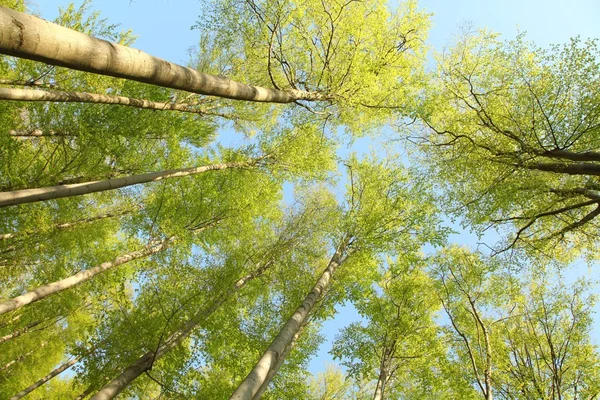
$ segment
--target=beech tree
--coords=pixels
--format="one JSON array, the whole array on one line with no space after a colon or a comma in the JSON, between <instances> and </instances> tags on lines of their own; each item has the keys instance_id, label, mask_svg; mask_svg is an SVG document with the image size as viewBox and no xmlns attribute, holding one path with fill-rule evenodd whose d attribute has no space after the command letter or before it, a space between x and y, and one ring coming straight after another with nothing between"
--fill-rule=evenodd
<instances>
[{"instance_id":1,"label":"beech tree","mask_svg":"<svg viewBox=\"0 0 600 400\"><path fill-rule=\"evenodd\" d=\"M252 399L262 385L267 382L269 371L274 368L285 349L290 343L296 333L307 319L316 302L320 300L328 290L336 270L353 258L357 258L363 262L383 251L416 251L424 241L439 243L441 239L432 220L434 208L432 204L427 202L427 195L423 195L410 183L409 175L398 166L366 160L361 162L353 158L349 163L350 184L345 197L346 209L340 219L340 226L332 234L335 250L325 269L320 276L301 304L286 322L256 365L232 395L231 399Z\"/></svg>"},{"instance_id":2,"label":"beech tree","mask_svg":"<svg viewBox=\"0 0 600 400\"><path fill-rule=\"evenodd\" d=\"M509 225L515 227L509 241L497 250L508 249L519 242L527 247L550 252L552 257L576 256L578 250L586 248L593 253L595 245L589 234L597 230L596 216L600 213L597 182L599 156L596 151L595 143L598 130L598 51L596 41L573 39L570 43L545 50L525 41L524 34L513 41L500 42L493 33L464 36L448 51L439 57L439 68L422 115L426 130L424 137L428 154L425 158L434 171L431 178L439 178L446 188L454 210L463 210L469 221L480 227ZM561 251L552 252L553 247Z\"/></svg>"},{"instance_id":3,"label":"beech tree","mask_svg":"<svg viewBox=\"0 0 600 400\"><path fill-rule=\"evenodd\" d=\"M367 320L367 324L355 323L343 329L337 337L332 352L348 370L348 375L358 382L375 380L376 384L372 389L370 398L380 400L388 398L396 398L436 392L434 367L436 363L436 357L441 356L441 348L437 343L437 327L432 319L438 307L437 299L430 295L434 290L431 280L423 270L423 261L402 256L386 268L377 287L355 299L358 310Z\"/></svg>"}]
</instances>

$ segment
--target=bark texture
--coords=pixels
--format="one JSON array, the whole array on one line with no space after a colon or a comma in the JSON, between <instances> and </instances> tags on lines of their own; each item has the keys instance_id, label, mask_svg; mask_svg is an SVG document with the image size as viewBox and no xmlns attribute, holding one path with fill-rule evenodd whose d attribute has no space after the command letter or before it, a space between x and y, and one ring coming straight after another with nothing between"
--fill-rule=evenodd
<instances>
[{"instance_id":1,"label":"bark texture","mask_svg":"<svg viewBox=\"0 0 600 400\"><path fill-rule=\"evenodd\" d=\"M99 215L70 222L56 224L50 227L49 231L55 230L59 230L68 229L80 225L93 222L104 219L118 217L126 215L132 212L134 209L127 210L116 212L111 212ZM19 232L0 234L0 241L17 238L22 238L33 235L38 234L44 231L22 231L24 232Z\"/></svg>"},{"instance_id":2,"label":"bark texture","mask_svg":"<svg viewBox=\"0 0 600 400\"><path fill-rule=\"evenodd\" d=\"M120 105L138 108L156 110L170 110L204 115L210 113L206 112L199 108L186 104L177 104L157 102L141 99L118 96L80 92L51 91L14 88L0 88L0 100L23 101L37 101L64 102L68 103L72 102L85 103L110 104Z\"/></svg>"},{"instance_id":3,"label":"bark texture","mask_svg":"<svg viewBox=\"0 0 600 400\"><path fill-rule=\"evenodd\" d=\"M236 82L223 77L206 74L152 56L139 50L95 38L28 14L0 7L0 53L83 71L133 80L184 91L241 100L264 102L289 103L298 100L320 100L319 94L295 90L281 90L252 86Z\"/></svg>"},{"instance_id":4,"label":"bark texture","mask_svg":"<svg viewBox=\"0 0 600 400\"><path fill-rule=\"evenodd\" d=\"M243 168L255 165L259 160L244 162L236 162L215 164L198 167L153 172L106 180L54 186L5 192L0 193L0 207L36 202L54 199L70 197L121 188L138 184L151 182L171 178L193 175L215 170L222 170L232 168Z\"/></svg>"},{"instance_id":5,"label":"bark texture","mask_svg":"<svg viewBox=\"0 0 600 400\"><path fill-rule=\"evenodd\" d=\"M134 260L154 254L161 251L167 247L174 238L174 237L158 242L153 242L141 249L118 257L111 261L106 262L92 268L81 271L68 277L37 288L29 292L6 301L0 303L0 315L19 308L47 297L53 294L70 288L88 280L99 274L118 266Z\"/></svg>"},{"instance_id":6,"label":"bark texture","mask_svg":"<svg viewBox=\"0 0 600 400\"><path fill-rule=\"evenodd\" d=\"M78 357L60 366L55 369L49 374L39 380L32 385L21 391L10 398L10 400L17 400L27 395L47 382L51 379L58 375L78 362L81 359Z\"/></svg>"},{"instance_id":7,"label":"bark texture","mask_svg":"<svg viewBox=\"0 0 600 400\"><path fill-rule=\"evenodd\" d=\"M302 332L305 325L305 323L300 329L294 336L291 342L285 349L281 356L273 368L269 373L265 381L258 390L252 399L253 400L259 400L267 389L271 380L277 373L283 364L283 363L295 345Z\"/></svg>"},{"instance_id":8,"label":"bark texture","mask_svg":"<svg viewBox=\"0 0 600 400\"><path fill-rule=\"evenodd\" d=\"M288 320L252 370L231 396L229 400L252 400L262 386L269 383L274 374L269 375L271 371L275 369L279 361L284 358L284 354L286 349L294 339L295 335L306 321L309 314L315 304L321 297L324 291L328 286L335 271L344 261L343 254L344 256L349 240L347 236L342 242L331 259L327 267L314 286L302 303Z\"/></svg>"}]
</instances>

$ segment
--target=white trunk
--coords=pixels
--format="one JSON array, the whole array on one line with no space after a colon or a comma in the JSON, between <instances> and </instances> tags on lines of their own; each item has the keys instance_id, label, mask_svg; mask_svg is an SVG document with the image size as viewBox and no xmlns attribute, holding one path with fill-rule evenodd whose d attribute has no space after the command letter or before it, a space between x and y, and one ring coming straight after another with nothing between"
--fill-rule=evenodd
<instances>
[{"instance_id":1,"label":"white trunk","mask_svg":"<svg viewBox=\"0 0 600 400\"><path fill-rule=\"evenodd\" d=\"M294 336L291 343L287 346L279 359L273 368L269 373L265 381L258 390L252 399L253 400L259 400L262 396L268 387L271 380L277 374L283 363L295 345L302 332L304 325L301 328Z\"/></svg>"},{"instance_id":2,"label":"white trunk","mask_svg":"<svg viewBox=\"0 0 600 400\"><path fill-rule=\"evenodd\" d=\"M151 255L163 250L174 239L173 237L159 242L154 242L141 249L118 257L111 261L103 263L95 267L81 271L68 277L37 288L29 292L6 301L0 303L0 315L40 300L50 295L70 288L88 280L99 274L130 261Z\"/></svg>"},{"instance_id":3,"label":"white trunk","mask_svg":"<svg viewBox=\"0 0 600 400\"><path fill-rule=\"evenodd\" d=\"M129 214L133 210L126 210L118 212L107 213L79 220L57 224L51 227L48 231L51 231L55 229L60 230L67 229L83 224L93 222L104 219L109 218L117 217ZM0 234L0 241L17 238L27 237L28 236L38 234L44 231L25 231L23 232L16 232L12 233Z\"/></svg>"},{"instance_id":4,"label":"white trunk","mask_svg":"<svg viewBox=\"0 0 600 400\"><path fill-rule=\"evenodd\" d=\"M48 343L46 342L42 342L38 347L33 350L30 351L23 354L2 366L1 368L0 366L0 371L3 371L9 368L13 365L20 361L29 356L41 348L42 348Z\"/></svg>"},{"instance_id":5,"label":"white trunk","mask_svg":"<svg viewBox=\"0 0 600 400\"><path fill-rule=\"evenodd\" d=\"M27 332L32 328L42 323L44 321L40 320L31 323L24 327L20 329L2 337L0 337L0 344L1 344L8 341L20 336L23 334Z\"/></svg>"},{"instance_id":6,"label":"white trunk","mask_svg":"<svg viewBox=\"0 0 600 400\"><path fill-rule=\"evenodd\" d=\"M8 400L17 400L25 396L44 384L51 379L58 375L78 362L80 358L78 357L60 366L44 377L32 385L21 391L15 395Z\"/></svg>"},{"instance_id":7,"label":"white trunk","mask_svg":"<svg viewBox=\"0 0 600 400\"><path fill-rule=\"evenodd\" d=\"M200 114L210 114L200 109L186 104L176 104L156 102L143 99L139 99L120 96L77 92L51 91L14 88L0 88L0 100L25 101L73 102L89 103L112 104L121 105L138 108L156 110L172 110L176 111Z\"/></svg>"},{"instance_id":8,"label":"white trunk","mask_svg":"<svg viewBox=\"0 0 600 400\"><path fill-rule=\"evenodd\" d=\"M215 164L199 167L187 168L147 173L125 177L100 181L95 181L80 183L13 191L0 193L0 207L29 203L54 199L63 198L116 189L143 183L178 177L193 175L215 170L222 170L230 168L241 168L253 166L258 162L258 159L246 162L236 162Z\"/></svg>"},{"instance_id":9,"label":"white trunk","mask_svg":"<svg viewBox=\"0 0 600 400\"><path fill-rule=\"evenodd\" d=\"M0 53L83 71L133 80L195 93L249 101L288 103L298 100L317 100L321 98L317 94L296 90L281 90L252 86L236 82L223 77L210 75L157 58L138 50L95 38L27 14L6 8L0 6Z\"/></svg>"},{"instance_id":10,"label":"white trunk","mask_svg":"<svg viewBox=\"0 0 600 400\"><path fill-rule=\"evenodd\" d=\"M271 266L273 262L269 261L262 266L251 273L238 280L228 291L220 296L208 307L199 311L188 321L184 327L170 336L158 349L156 353L148 352L126 368L121 374L106 385L89 400L105 400L112 399L116 396L138 377L146 371L152 368L153 363L188 337L196 327L250 281L263 274L265 270Z\"/></svg>"},{"instance_id":11,"label":"white trunk","mask_svg":"<svg viewBox=\"0 0 600 400\"><path fill-rule=\"evenodd\" d=\"M324 290L328 287L331 277L335 271L344 260L342 256L345 252L346 247L348 243L348 238L345 238L342 243L336 251L329 264L312 289L302 303L296 310L283 327L252 370L231 396L229 400L251 400L257 393L262 385L268 384L273 375L269 373L275 368L280 358L282 358L286 348L293 341L294 337L304 323L315 304L321 297Z\"/></svg>"}]
</instances>

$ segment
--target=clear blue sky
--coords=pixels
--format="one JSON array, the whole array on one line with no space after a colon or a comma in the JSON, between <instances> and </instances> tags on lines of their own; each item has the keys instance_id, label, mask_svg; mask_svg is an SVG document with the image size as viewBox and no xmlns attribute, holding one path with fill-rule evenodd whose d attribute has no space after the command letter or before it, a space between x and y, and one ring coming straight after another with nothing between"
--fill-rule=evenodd
<instances>
[{"instance_id":1,"label":"clear blue sky","mask_svg":"<svg viewBox=\"0 0 600 400\"><path fill-rule=\"evenodd\" d=\"M420 0L421 7L433 14L429 43L435 50L442 50L444 46L450 43L461 25L470 22L474 28L484 28L501 33L505 39L513 39L518 31L526 31L528 39L542 46L564 43L571 37L578 36L600 38L600 0L502 0ZM197 0L95 0L92 6L112 23L121 23L124 29L131 29L138 37L135 47L170 61L185 64L188 59L188 49L195 45L198 36L197 32L189 30L202 10ZM352 307L344 307L335 319L326 324L323 332L328 339L311 363L310 369L314 372L324 370L324 363L331 358L327 353L332 339L338 330L358 318ZM37 5L32 1L32 6L43 18L54 19L57 15L58 6L65 6L69 1L57 0L37 0ZM592 275L600 280L600 267L588 272L582 265L569 274L570 279L582 274ZM462 235L461 244L474 246L475 237ZM600 315L596 314L595 336L600 338ZM356 142L355 147L371 143L366 140Z\"/></svg>"}]
</instances>

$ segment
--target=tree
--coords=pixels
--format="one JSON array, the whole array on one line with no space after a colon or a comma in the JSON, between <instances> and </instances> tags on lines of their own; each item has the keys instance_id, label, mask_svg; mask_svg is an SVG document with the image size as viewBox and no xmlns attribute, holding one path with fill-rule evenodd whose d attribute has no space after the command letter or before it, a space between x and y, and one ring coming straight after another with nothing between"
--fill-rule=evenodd
<instances>
[{"instance_id":1,"label":"tree","mask_svg":"<svg viewBox=\"0 0 600 400\"><path fill-rule=\"evenodd\" d=\"M500 373L499 386L503 398L526 399L542 398L551 400L569 398L594 399L600 392L598 377L600 372L600 361L597 348L591 342L592 308L597 300L595 296L589 294L591 288L590 283L580 279L570 286L551 277L547 271L532 276L517 304L512 317L503 324L501 332L505 346L501 356L503 361L497 365Z\"/></svg>"},{"instance_id":2,"label":"tree","mask_svg":"<svg viewBox=\"0 0 600 400\"><path fill-rule=\"evenodd\" d=\"M353 158L349 164L351 182L346 195L346 209L341 217L339 226L331 225L336 230L331 235L336 249L324 270L301 304L283 326L252 370L232 395L230 399L252 399L267 379L270 371L274 368L285 349L292 341L295 335L307 319L315 305L329 289L332 278L337 270L350 259L364 257L368 259L378 253L386 251L414 251L425 241L439 242L440 236L430 224L432 216L433 206L427 203L427 198L408 182L408 174L399 167L367 160L360 162Z\"/></svg>"},{"instance_id":3,"label":"tree","mask_svg":"<svg viewBox=\"0 0 600 400\"><path fill-rule=\"evenodd\" d=\"M511 224L516 231L509 242L497 250L507 249L518 243L526 247L546 251L553 257L577 256L577 251L586 248L594 254L595 241L591 237L598 227L595 218L600 212L597 180L600 157L595 146L599 125L598 100L598 49L594 39L583 42L575 38L568 44L544 50L526 42L523 35L511 42L499 42L494 34L482 32L478 35L467 35L439 59L439 68L421 115L427 129L423 136L428 145L425 160L446 188L455 211L463 209L470 223L480 226Z\"/></svg>"},{"instance_id":4,"label":"tree","mask_svg":"<svg viewBox=\"0 0 600 400\"><path fill-rule=\"evenodd\" d=\"M308 104L300 99L296 102L313 114L322 116L335 125L345 125L358 135L387 123L400 110L404 115L414 106L414 94L422 87L424 80L423 68L426 48L422 40L429 26L428 14L418 9L415 1L404 1L394 11L383 1L277 1L249 0L245 1L209 0L197 25L204 34L199 50L198 62L200 70L211 64L205 60L217 58L219 71L223 71L234 78L251 77L253 81L278 88L289 89L318 94L323 101Z\"/></svg>"},{"instance_id":5,"label":"tree","mask_svg":"<svg viewBox=\"0 0 600 400\"><path fill-rule=\"evenodd\" d=\"M499 312L501 306L513 302L516 294L514 280L507 274L501 274L499 261L485 260L481 254L471 253L466 249L455 246L442 251L435 259L432 273L436 281L438 296L450 321L450 329L456 347L451 350L462 366L469 365L469 376L462 378L469 381L471 386L476 386L484 399L489 400L493 398L495 382L494 370L498 362L494 347L499 338L495 333L494 325L503 321L508 315Z\"/></svg>"},{"instance_id":6,"label":"tree","mask_svg":"<svg viewBox=\"0 0 600 400\"><path fill-rule=\"evenodd\" d=\"M133 185L157 181L164 179L193 175L203 173L209 171L222 170L230 168L249 168L257 166L263 158L239 162L220 163L189 168L156 172L151 172L143 174L101 181L96 181L33 189L25 189L17 191L7 192L0 193L0 207L26 203L81 195L108 190L112 190Z\"/></svg>"},{"instance_id":7,"label":"tree","mask_svg":"<svg viewBox=\"0 0 600 400\"><path fill-rule=\"evenodd\" d=\"M432 376L436 360L442 353L437 344L437 328L433 319L438 306L437 299L430 294L434 291L431 279L425 274L421 260L401 256L397 261L392 263L384 270L379 285L355 299L357 308L367 323L354 323L343 329L337 337L332 352L335 357L342 360L342 364L348 368L348 373L356 382L367 381L377 381L370 397L378 400L392 398L419 396L411 391L415 389L422 394L435 392L433 381L428 375Z\"/></svg>"},{"instance_id":8,"label":"tree","mask_svg":"<svg viewBox=\"0 0 600 400\"><path fill-rule=\"evenodd\" d=\"M312 99L315 95L299 91L284 91L246 85L221 77L209 75L156 58L141 51L125 47L118 43L112 43L91 37L24 13L2 7L0 14L3 28L1 34L0 51L4 54L25 58L84 71L108 75L203 94L243 100L286 103L299 99ZM54 38L61 38L60 42Z\"/></svg>"}]
</instances>

